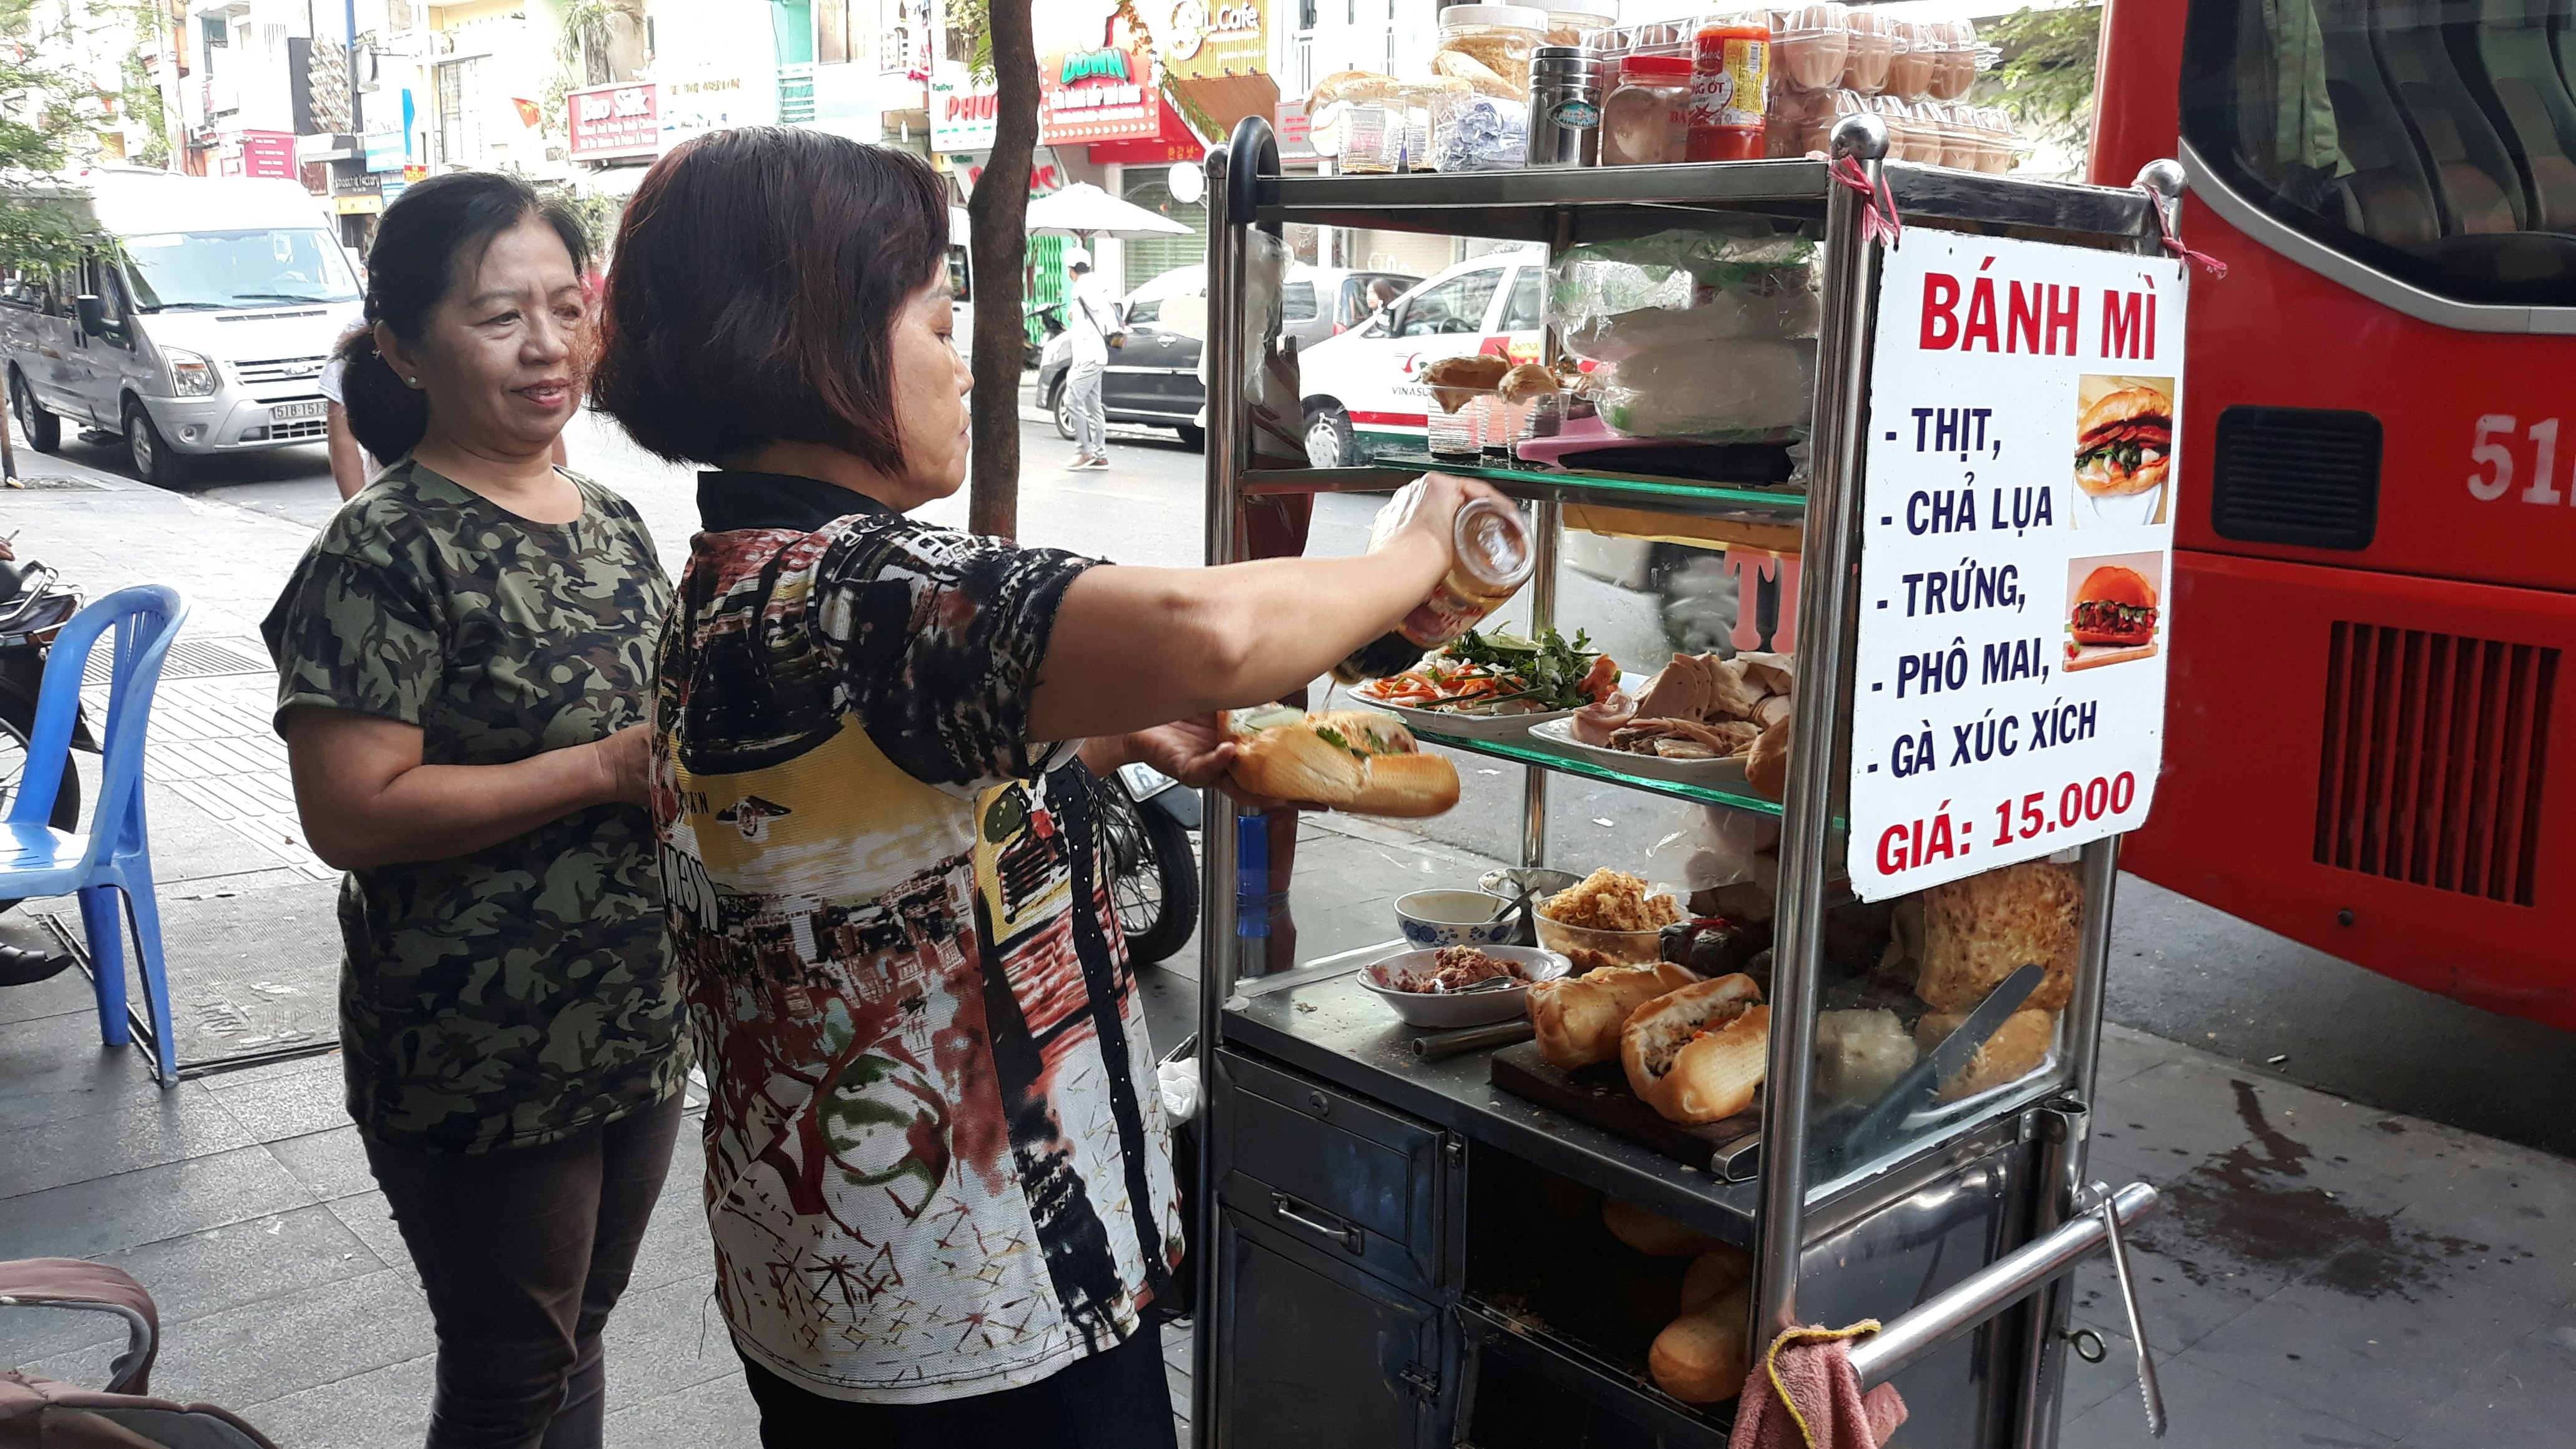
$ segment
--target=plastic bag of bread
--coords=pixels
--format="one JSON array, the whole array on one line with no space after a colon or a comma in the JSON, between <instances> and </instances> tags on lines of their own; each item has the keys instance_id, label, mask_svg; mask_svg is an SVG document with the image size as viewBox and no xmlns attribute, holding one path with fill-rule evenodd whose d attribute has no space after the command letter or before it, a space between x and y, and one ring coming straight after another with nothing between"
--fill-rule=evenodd
<instances>
[{"instance_id":1,"label":"plastic bag of bread","mask_svg":"<svg viewBox=\"0 0 2576 1449\"><path fill-rule=\"evenodd\" d=\"M2056 1012L2026 1008L2012 1014L1979 1049L1968 1065L1941 1085L1937 1094L1942 1101L1955 1101L2023 1078L2044 1064L2055 1042ZM1915 1043L1926 1053L1955 1031L1965 1018L1965 1012L1934 1012L1917 1021Z\"/></svg>"},{"instance_id":2,"label":"plastic bag of bread","mask_svg":"<svg viewBox=\"0 0 2576 1449\"><path fill-rule=\"evenodd\" d=\"M1782 439L1804 430L1811 418L1816 348L1812 339L1746 339L1715 350L1707 345L1664 345L1642 350L1615 364L1611 380L1603 386L1599 405L1601 418L1614 432L1633 437L1685 437L1747 440Z\"/></svg>"},{"instance_id":3,"label":"plastic bag of bread","mask_svg":"<svg viewBox=\"0 0 2576 1449\"><path fill-rule=\"evenodd\" d=\"M1924 891L1924 933L1915 994L1938 1011L1964 1013L1976 1007L2002 979L2023 964L2043 965L2047 976L2024 1004L2025 1009L2052 1013L2069 1002L2081 943L2082 890L2077 868L2048 861L2028 861L1937 886Z\"/></svg>"},{"instance_id":4,"label":"plastic bag of bread","mask_svg":"<svg viewBox=\"0 0 2576 1449\"><path fill-rule=\"evenodd\" d=\"M1576 976L1531 984L1526 995L1527 1007L1542 1059L1566 1072L1619 1058L1620 1034L1630 1014L1647 1002L1700 979L1682 966L1661 961L1649 964L1603 966Z\"/></svg>"},{"instance_id":5,"label":"plastic bag of bread","mask_svg":"<svg viewBox=\"0 0 2576 1449\"><path fill-rule=\"evenodd\" d=\"M1769 1010L1751 976L1734 974L1679 989L1639 1007L1621 1031L1621 1061L1633 1092L1668 1120L1685 1123L1717 1122L1747 1110L1767 1072Z\"/></svg>"},{"instance_id":6,"label":"plastic bag of bread","mask_svg":"<svg viewBox=\"0 0 2576 1449\"><path fill-rule=\"evenodd\" d=\"M1474 354L1440 359L1422 367L1420 377L1444 412L1455 414L1478 395L1495 391L1513 365L1507 357L1490 354Z\"/></svg>"},{"instance_id":7,"label":"plastic bag of bread","mask_svg":"<svg viewBox=\"0 0 2576 1449\"><path fill-rule=\"evenodd\" d=\"M1919 1059L1918 1041L1909 1035L1893 1011L1882 1009L1826 1010L1819 1013L1814 1042L1816 1088L1827 1100L1845 1103L1871 1103L1885 1094Z\"/></svg>"}]
</instances>

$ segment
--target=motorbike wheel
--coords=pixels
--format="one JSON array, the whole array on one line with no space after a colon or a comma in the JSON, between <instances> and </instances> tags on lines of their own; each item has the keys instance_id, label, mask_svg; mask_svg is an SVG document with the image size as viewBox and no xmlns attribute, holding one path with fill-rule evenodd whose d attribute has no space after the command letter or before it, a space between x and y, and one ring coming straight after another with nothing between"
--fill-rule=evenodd
<instances>
[{"instance_id":1,"label":"motorbike wheel","mask_svg":"<svg viewBox=\"0 0 2576 1449\"><path fill-rule=\"evenodd\" d=\"M1196 928L1199 908L1199 879L1187 829L1165 812L1135 802L1116 783L1104 782L1095 792L1103 857L1110 871L1110 896L1133 964L1144 965L1162 961L1181 949Z\"/></svg>"},{"instance_id":2,"label":"motorbike wheel","mask_svg":"<svg viewBox=\"0 0 2576 1449\"><path fill-rule=\"evenodd\" d=\"M27 738L30 721L14 717L22 712L12 701L6 714L0 714L0 818L6 815L20 785L28 760ZM49 823L58 830L71 831L78 827L81 787L77 768L67 754ZM18 898L0 898L0 912L19 904Z\"/></svg>"},{"instance_id":3,"label":"motorbike wheel","mask_svg":"<svg viewBox=\"0 0 2576 1449\"><path fill-rule=\"evenodd\" d=\"M35 451L47 454L58 453L61 443L61 419L47 411L36 400L23 374L13 366L8 373L10 400L21 432Z\"/></svg>"}]
</instances>

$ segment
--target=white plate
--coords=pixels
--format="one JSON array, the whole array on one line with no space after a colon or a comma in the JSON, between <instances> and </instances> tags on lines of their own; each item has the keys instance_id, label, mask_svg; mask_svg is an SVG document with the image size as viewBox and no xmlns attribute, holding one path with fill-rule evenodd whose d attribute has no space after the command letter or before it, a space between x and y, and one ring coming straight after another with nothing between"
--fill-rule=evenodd
<instances>
[{"instance_id":1,"label":"white plate","mask_svg":"<svg viewBox=\"0 0 2576 1449\"><path fill-rule=\"evenodd\" d=\"M316 419L326 416L327 402L322 400L272 405L270 409L272 422L284 422Z\"/></svg>"},{"instance_id":2,"label":"white plate","mask_svg":"<svg viewBox=\"0 0 2576 1449\"><path fill-rule=\"evenodd\" d=\"M1476 715L1454 710L1428 710L1379 701L1356 689L1351 695L1365 707L1394 715L1413 731L1481 741L1505 741L1517 739L1537 723L1567 719L1576 711L1570 710L1503 715Z\"/></svg>"},{"instance_id":3,"label":"white plate","mask_svg":"<svg viewBox=\"0 0 2576 1449\"><path fill-rule=\"evenodd\" d=\"M1589 745L1572 737L1569 720L1560 719L1530 727L1528 734L1548 748L1641 778L1706 787L1743 787L1746 782L1744 755L1712 760L1684 760Z\"/></svg>"}]
</instances>

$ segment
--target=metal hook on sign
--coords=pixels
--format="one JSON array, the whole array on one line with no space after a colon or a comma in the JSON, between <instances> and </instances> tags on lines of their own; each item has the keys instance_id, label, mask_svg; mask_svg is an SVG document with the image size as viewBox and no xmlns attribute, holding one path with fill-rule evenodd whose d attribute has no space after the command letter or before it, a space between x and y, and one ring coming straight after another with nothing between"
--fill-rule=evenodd
<instances>
[{"instance_id":1,"label":"metal hook on sign","mask_svg":"<svg viewBox=\"0 0 2576 1449\"><path fill-rule=\"evenodd\" d=\"M2151 1436L2162 1439L2168 1426L2160 1385L2145 1333L2142 1307L2136 1294L2116 1205L2101 1184L2095 1187L2103 1196L2095 1209L2105 1225L2108 1253L2122 1297L2123 1306L2136 1350L2138 1379Z\"/></svg>"},{"instance_id":2,"label":"metal hook on sign","mask_svg":"<svg viewBox=\"0 0 2576 1449\"><path fill-rule=\"evenodd\" d=\"M2078 1357L2089 1364L2099 1364L2105 1362L2108 1356L2107 1344L2095 1330L2088 1328L2079 1328L2061 1335Z\"/></svg>"}]
</instances>

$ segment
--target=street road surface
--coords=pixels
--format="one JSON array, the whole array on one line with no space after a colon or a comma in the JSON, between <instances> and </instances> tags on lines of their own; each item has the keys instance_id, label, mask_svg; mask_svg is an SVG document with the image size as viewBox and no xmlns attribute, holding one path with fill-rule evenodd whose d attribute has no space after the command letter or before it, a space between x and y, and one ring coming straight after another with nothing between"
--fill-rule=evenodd
<instances>
[{"instance_id":1,"label":"street road surface","mask_svg":"<svg viewBox=\"0 0 2576 1449\"><path fill-rule=\"evenodd\" d=\"M2576 1039L2431 996L2309 950L2125 876L2109 1009L2114 1020L2370 1104L2576 1157ZM1183 566L1201 561L1202 457L1159 431L1112 429L1112 470L1072 473L1061 468L1071 449L1033 409L1023 409L1021 539L1126 563ZM1666 882L1678 879L1679 852L1654 846L1684 824L1684 806L1559 775L1549 780L1549 859L1573 870L1608 864ZM667 569L680 569L695 525L694 471L642 454L612 422L584 414L566 436L573 465L633 500L655 535ZM191 493L198 509L240 510L312 530L339 506L321 449L315 446L227 460L209 467ZM1517 858L1523 812L1519 769L1461 755L1462 803L1454 813L1418 825L1433 838L1492 857ZM1652 599L1566 570L1561 579L1560 616L1590 624L1596 642L1635 669L1652 670L1667 653ZM209 556L214 529L118 541L150 575L222 594L228 618L255 620L265 608L265 579L243 579L240 558ZM1335 555L1362 552L1377 496L1321 497L1310 552ZM23 473L101 471L131 478L122 446L71 441L54 460L18 446ZM964 494L921 510L932 521L963 525ZM31 533L20 544L41 552L45 540Z\"/></svg>"}]
</instances>

